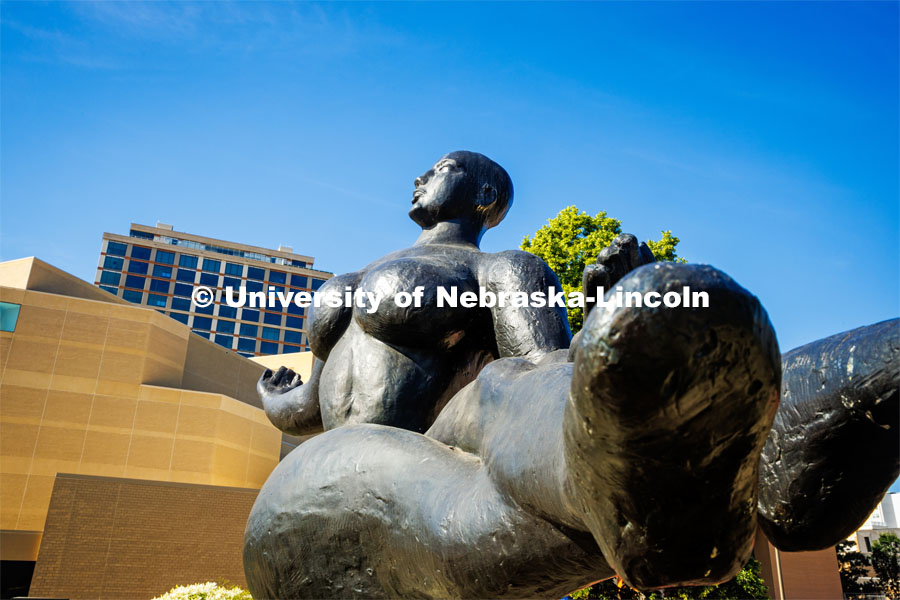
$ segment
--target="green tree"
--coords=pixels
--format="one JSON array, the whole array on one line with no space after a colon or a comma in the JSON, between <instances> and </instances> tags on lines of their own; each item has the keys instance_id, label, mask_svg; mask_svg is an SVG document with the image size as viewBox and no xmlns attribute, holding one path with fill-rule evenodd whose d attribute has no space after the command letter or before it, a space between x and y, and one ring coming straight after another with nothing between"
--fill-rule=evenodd
<instances>
[{"instance_id":1,"label":"green tree","mask_svg":"<svg viewBox=\"0 0 900 600\"><path fill-rule=\"evenodd\" d=\"M871 563L880 583L881 590L889 600L897 600L900 596L900 538L892 534L883 534L872 545Z\"/></svg>"},{"instance_id":2,"label":"green tree","mask_svg":"<svg viewBox=\"0 0 900 600\"><path fill-rule=\"evenodd\" d=\"M709 586L667 588L663 591L654 591L646 595L621 584L620 580L613 578L575 592L569 596L574 600L663 600L667 599L688 600L769 600L768 589L760 574L761 564L752 556L742 570L732 579L719 585Z\"/></svg>"},{"instance_id":3,"label":"green tree","mask_svg":"<svg viewBox=\"0 0 900 600\"><path fill-rule=\"evenodd\" d=\"M856 550L854 543L847 541L842 541L836 545L837 558L842 589L847 599L852 600L863 597L867 594L877 592L879 588L870 581L861 582L859 578L868 577L870 561L866 555Z\"/></svg>"},{"instance_id":4,"label":"green tree","mask_svg":"<svg viewBox=\"0 0 900 600\"><path fill-rule=\"evenodd\" d=\"M622 232L620 220L606 216L606 212L601 212L593 217L572 205L564 209L531 237L524 238L520 248L541 257L556 274L565 292L581 291L583 271L586 265L596 261L598 254ZM661 239L657 241L647 240L647 244L657 260L686 262L676 256L676 247L680 240L668 231L663 231ZM583 308L569 308L568 313L569 323L573 334L582 328Z\"/></svg>"}]
</instances>

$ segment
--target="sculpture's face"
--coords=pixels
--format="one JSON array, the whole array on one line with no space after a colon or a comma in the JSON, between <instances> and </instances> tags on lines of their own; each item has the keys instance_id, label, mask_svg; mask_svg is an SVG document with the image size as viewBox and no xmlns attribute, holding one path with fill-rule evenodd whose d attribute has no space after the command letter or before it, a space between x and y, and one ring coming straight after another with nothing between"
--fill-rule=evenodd
<instances>
[{"instance_id":1,"label":"sculpture's face","mask_svg":"<svg viewBox=\"0 0 900 600\"><path fill-rule=\"evenodd\" d=\"M439 222L468 217L474 214L475 184L462 163L448 155L439 160L432 168L416 178L411 209L408 214L414 221L424 228L432 227Z\"/></svg>"}]
</instances>

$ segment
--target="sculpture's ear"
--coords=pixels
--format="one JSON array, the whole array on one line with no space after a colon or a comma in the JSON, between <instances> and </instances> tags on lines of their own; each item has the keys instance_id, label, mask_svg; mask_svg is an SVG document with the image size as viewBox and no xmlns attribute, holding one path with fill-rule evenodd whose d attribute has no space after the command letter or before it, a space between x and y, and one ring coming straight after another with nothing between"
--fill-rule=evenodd
<instances>
[{"instance_id":1,"label":"sculpture's ear","mask_svg":"<svg viewBox=\"0 0 900 600\"><path fill-rule=\"evenodd\" d=\"M485 207L490 205L498 198L497 190L491 185L485 182L481 188L476 199L476 203L478 206Z\"/></svg>"}]
</instances>

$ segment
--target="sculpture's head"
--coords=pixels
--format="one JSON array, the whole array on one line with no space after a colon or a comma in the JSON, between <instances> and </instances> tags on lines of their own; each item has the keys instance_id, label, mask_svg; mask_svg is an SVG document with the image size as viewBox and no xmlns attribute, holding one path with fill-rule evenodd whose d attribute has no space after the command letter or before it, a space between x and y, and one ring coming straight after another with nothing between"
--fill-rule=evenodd
<instances>
[{"instance_id":1,"label":"sculpture's head","mask_svg":"<svg viewBox=\"0 0 900 600\"><path fill-rule=\"evenodd\" d=\"M410 217L424 229L445 221L462 220L481 226L482 230L496 226L504 217L512 204L513 188L510 177L502 167L482 154L466 151L456 151L445 155L430 169L416 178Z\"/></svg>"}]
</instances>

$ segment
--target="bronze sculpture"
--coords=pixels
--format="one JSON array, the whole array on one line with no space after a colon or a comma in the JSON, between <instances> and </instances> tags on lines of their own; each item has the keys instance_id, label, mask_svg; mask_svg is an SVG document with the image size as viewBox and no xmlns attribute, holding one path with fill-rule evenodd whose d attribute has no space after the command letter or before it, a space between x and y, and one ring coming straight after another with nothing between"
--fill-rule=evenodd
<instances>
[{"instance_id":1,"label":"bronze sculpture","mask_svg":"<svg viewBox=\"0 0 900 600\"><path fill-rule=\"evenodd\" d=\"M709 309L593 308L571 346L564 311L554 308L436 308L436 285L529 291L560 287L553 273L536 257L522 252L482 253L477 248L483 232L503 219L512 199L512 184L503 169L482 155L455 151L417 179L410 216L424 228L414 247L390 254L358 272L336 277L321 288L379 290L389 294L425 286L423 306L401 309L387 301L374 313L352 308L316 309L309 337L316 360L310 382L302 383L288 370L264 374L259 389L270 420L288 433L308 433L323 427L327 432L298 447L275 469L257 499L245 532L244 567L253 597L555 597L616 572L638 588L721 581L737 571L749 555L756 526L758 480L764 486L760 510L774 532L797 521L768 506L795 500L793 492L776 487L768 473L781 473L806 455L773 453L770 430L778 406L781 362L773 329L757 299L712 266L652 264L650 252L631 236L620 236L585 274L585 288L618 285L627 290L680 290L686 285L710 293ZM855 384L854 414L863 414L875 402L889 419L898 412L896 323L859 341L877 349L857 367L866 385ZM871 495L886 488L900 470L900 460L888 453L865 482L843 474L836 486L864 485ZM828 530L813 541L794 531L787 536L802 547L842 533L847 523L818 522ZM815 418L783 419L782 433L807 427ZM810 477L829 479L828 463L819 457ZM878 443L897 443L896 417ZM828 440L843 439L841 432L829 431ZM814 392L798 400L816 402ZM840 349L829 360L842 361Z\"/></svg>"}]
</instances>

